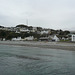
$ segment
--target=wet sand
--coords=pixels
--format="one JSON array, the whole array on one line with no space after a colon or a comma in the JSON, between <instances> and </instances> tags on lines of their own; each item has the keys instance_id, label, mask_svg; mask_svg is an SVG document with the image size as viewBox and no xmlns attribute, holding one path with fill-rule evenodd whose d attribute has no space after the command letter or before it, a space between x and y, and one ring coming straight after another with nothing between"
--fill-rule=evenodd
<instances>
[{"instance_id":1,"label":"wet sand","mask_svg":"<svg viewBox=\"0 0 75 75\"><path fill-rule=\"evenodd\" d=\"M50 49L48 48L53 49L57 49L66 50L75 51L75 43L71 43L57 42L46 42L32 41L0 41L0 44L3 45L10 45L23 46L36 47L45 48L47 48Z\"/></svg>"}]
</instances>

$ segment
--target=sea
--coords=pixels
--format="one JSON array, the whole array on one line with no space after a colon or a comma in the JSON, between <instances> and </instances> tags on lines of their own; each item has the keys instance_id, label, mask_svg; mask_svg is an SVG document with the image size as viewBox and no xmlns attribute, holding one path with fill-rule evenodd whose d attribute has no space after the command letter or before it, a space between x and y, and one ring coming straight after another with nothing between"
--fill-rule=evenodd
<instances>
[{"instance_id":1,"label":"sea","mask_svg":"<svg viewBox=\"0 0 75 75\"><path fill-rule=\"evenodd\" d=\"M75 51L62 50L58 49L49 49L45 48L31 47L22 46L10 45L0 45L0 75L75 75Z\"/></svg>"}]
</instances>

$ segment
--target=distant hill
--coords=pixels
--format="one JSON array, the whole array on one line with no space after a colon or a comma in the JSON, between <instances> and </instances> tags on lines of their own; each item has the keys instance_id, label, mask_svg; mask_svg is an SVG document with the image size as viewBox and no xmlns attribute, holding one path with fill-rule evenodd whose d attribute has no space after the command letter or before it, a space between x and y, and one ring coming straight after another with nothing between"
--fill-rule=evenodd
<instances>
[{"instance_id":1,"label":"distant hill","mask_svg":"<svg viewBox=\"0 0 75 75\"><path fill-rule=\"evenodd\" d=\"M75 31L70 31L70 33L75 34Z\"/></svg>"},{"instance_id":2,"label":"distant hill","mask_svg":"<svg viewBox=\"0 0 75 75\"><path fill-rule=\"evenodd\" d=\"M28 28L28 26L23 24L19 24L21 25L17 25L16 27L24 28Z\"/></svg>"},{"instance_id":3,"label":"distant hill","mask_svg":"<svg viewBox=\"0 0 75 75\"><path fill-rule=\"evenodd\" d=\"M4 26L0 26L0 28L4 28Z\"/></svg>"}]
</instances>

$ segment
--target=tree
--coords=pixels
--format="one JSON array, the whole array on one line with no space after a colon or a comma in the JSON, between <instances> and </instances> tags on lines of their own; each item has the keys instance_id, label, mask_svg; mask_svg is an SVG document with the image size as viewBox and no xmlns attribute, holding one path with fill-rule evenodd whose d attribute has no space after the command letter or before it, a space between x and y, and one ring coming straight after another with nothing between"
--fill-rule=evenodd
<instances>
[{"instance_id":1,"label":"tree","mask_svg":"<svg viewBox=\"0 0 75 75\"><path fill-rule=\"evenodd\" d=\"M6 36L6 40L10 40L14 37L14 33L12 32L8 32L10 33Z\"/></svg>"},{"instance_id":2,"label":"tree","mask_svg":"<svg viewBox=\"0 0 75 75\"><path fill-rule=\"evenodd\" d=\"M64 31L64 35L66 35L70 34L70 31Z\"/></svg>"},{"instance_id":3,"label":"tree","mask_svg":"<svg viewBox=\"0 0 75 75\"><path fill-rule=\"evenodd\" d=\"M28 29L31 30L34 28L31 26L29 26Z\"/></svg>"},{"instance_id":4,"label":"tree","mask_svg":"<svg viewBox=\"0 0 75 75\"><path fill-rule=\"evenodd\" d=\"M42 27L37 27L37 30L40 31L42 30Z\"/></svg>"},{"instance_id":5,"label":"tree","mask_svg":"<svg viewBox=\"0 0 75 75\"><path fill-rule=\"evenodd\" d=\"M5 31L1 30L0 33L0 39L1 37L3 41L3 38L5 38L7 34L6 33Z\"/></svg>"}]
</instances>

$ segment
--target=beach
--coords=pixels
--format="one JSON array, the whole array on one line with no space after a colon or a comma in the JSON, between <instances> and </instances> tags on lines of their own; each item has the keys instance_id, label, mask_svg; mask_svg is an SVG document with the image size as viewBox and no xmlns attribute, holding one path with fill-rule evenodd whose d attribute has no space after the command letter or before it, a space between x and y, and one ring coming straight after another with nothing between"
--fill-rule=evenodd
<instances>
[{"instance_id":1,"label":"beach","mask_svg":"<svg viewBox=\"0 0 75 75\"><path fill-rule=\"evenodd\" d=\"M46 48L50 49L48 48L53 49L57 49L60 50L58 49L65 50L75 51L75 43L71 43L59 42L50 42L42 41L44 42L38 41L0 41L0 44L3 45L10 45L23 46L35 47Z\"/></svg>"}]
</instances>

